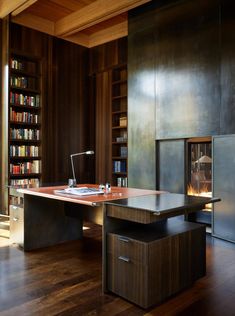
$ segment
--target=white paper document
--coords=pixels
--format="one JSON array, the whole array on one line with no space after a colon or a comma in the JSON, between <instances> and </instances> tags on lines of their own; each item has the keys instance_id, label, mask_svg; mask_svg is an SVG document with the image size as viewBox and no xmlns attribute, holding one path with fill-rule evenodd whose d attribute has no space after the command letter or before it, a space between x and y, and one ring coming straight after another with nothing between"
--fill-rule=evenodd
<instances>
[{"instance_id":1,"label":"white paper document","mask_svg":"<svg viewBox=\"0 0 235 316\"><path fill-rule=\"evenodd\" d=\"M63 190L55 190L55 193L70 194L72 195L83 196L91 195L104 194L104 191L99 189L93 188L81 187L77 187L79 188L67 188Z\"/></svg>"}]
</instances>

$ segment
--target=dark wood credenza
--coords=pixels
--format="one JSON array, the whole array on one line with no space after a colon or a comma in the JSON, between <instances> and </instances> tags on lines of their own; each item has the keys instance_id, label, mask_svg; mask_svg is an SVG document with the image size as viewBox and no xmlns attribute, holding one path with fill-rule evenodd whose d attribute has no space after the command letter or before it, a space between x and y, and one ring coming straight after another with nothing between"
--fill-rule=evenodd
<instances>
[{"instance_id":1,"label":"dark wood credenza","mask_svg":"<svg viewBox=\"0 0 235 316\"><path fill-rule=\"evenodd\" d=\"M184 215L201 209L208 203L218 201L214 199L189 196L181 194L164 193L156 191L113 187L112 193L96 196L79 197L63 194L58 194L54 191L63 188L52 187L48 188L26 189L19 190L24 194L24 207L17 234L19 241L15 240L13 231L13 241L19 244L26 251L57 244L66 241L82 238L82 231L83 221L88 220L103 225L103 249L102 264L103 270L102 283L104 292L110 291L144 308L160 303L174 294L190 286L199 278L205 275L206 269L206 254L205 226L184 221L177 215ZM16 212L11 217L17 218ZM15 219L14 224L15 230L17 223ZM93 187L95 185L85 185Z\"/></svg>"}]
</instances>

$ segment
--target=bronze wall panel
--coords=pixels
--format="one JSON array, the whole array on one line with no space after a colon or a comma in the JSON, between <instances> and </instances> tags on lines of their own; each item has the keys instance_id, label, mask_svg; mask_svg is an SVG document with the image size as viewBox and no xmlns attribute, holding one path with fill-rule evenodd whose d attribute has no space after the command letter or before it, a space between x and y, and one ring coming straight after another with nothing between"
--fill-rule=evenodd
<instances>
[{"instance_id":1,"label":"bronze wall panel","mask_svg":"<svg viewBox=\"0 0 235 316\"><path fill-rule=\"evenodd\" d=\"M221 130L220 134L231 134L235 133L235 68L235 4L234 0L225 0L221 2Z\"/></svg>"},{"instance_id":2,"label":"bronze wall panel","mask_svg":"<svg viewBox=\"0 0 235 316\"><path fill-rule=\"evenodd\" d=\"M156 185L155 158L155 71L155 59L154 55L155 45L155 37L152 26L153 21L150 15L146 20L143 29L139 31L135 26L136 22L138 25L138 19L130 18L130 30L128 38L128 186L133 187L149 189L155 189Z\"/></svg>"},{"instance_id":3,"label":"bronze wall panel","mask_svg":"<svg viewBox=\"0 0 235 316\"><path fill-rule=\"evenodd\" d=\"M157 150L158 154L157 158L158 172L158 185L157 189L161 190L165 190L174 193L185 193L185 140L178 139L180 140L175 140L157 141Z\"/></svg>"},{"instance_id":4,"label":"bronze wall panel","mask_svg":"<svg viewBox=\"0 0 235 316\"><path fill-rule=\"evenodd\" d=\"M220 126L220 69L219 64L220 60L219 43L219 8L218 1L206 1L202 0L198 1L186 1L159 12L155 11L155 29L157 33L156 46L156 138L159 139L202 136L218 134Z\"/></svg>"},{"instance_id":5,"label":"bronze wall panel","mask_svg":"<svg viewBox=\"0 0 235 316\"><path fill-rule=\"evenodd\" d=\"M193 137L212 135L218 134L220 129L220 85L219 20L220 14L218 1L210 0L206 2L201 0L196 2L192 1L180 1L170 5L171 0L166 3L152 3L132 11L129 17L128 58L128 103L129 111L128 115L129 137L129 186L136 186L155 185L155 163L151 159L155 151L154 139L163 139ZM155 131L155 135L151 134Z\"/></svg>"},{"instance_id":6,"label":"bronze wall panel","mask_svg":"<svg viewBox=\"0 0 235 316\"><path fill-rule=\"evenodd\" d=\"M148 27L151 19L153 31L155 35L154 47L151 46L151 52L156 58L155 76L156 80L156 138L160 139L227 134L235 132L235 108L234 104L235 94L234 76L235 72L235 17L234 13L235 5L234 0L198 1L177 1L171 5L167 3L149 4L135 10L130 17L129 31L130 35L138 30L140 32ZM139 42L129 42L129 45L142 46L142 58L148 58L150 52L146 53L146 49L150 46L140 38ZM136 62L129 59L129 64ZM153 41L150 35L149 42Z\"/></svg>"},{"instance_id":7,"label":"bronze wall panel","mask_svg":"<svg viewBox=\"0 0 235 316\"><path fill-rule=\"evenodd\" d=\"M220 198L221 200L220 202L214 204L212 233L216 236L227 240L235 242L235 194L234 196L235 188L234 174L235 166L235 135L227 135L223 136L217 136L213 138L213 196Z\"/></svg>"},{"instance_id":8,"label":"bronze wall panel","mask_svg":"<svg viewBox=\"0 0 235 316\"><path fill-rule=\"evenodd\" d=\"M171 1L150 3L134 10L129 15L129 37L128 42L129 58L128 62L129 72L129 145L129 185L146 183L153 180L152 175L155 171L155 166L150 163L149 167L152 171L145 172L147 180L138 179L138 172L144 164L138 157L146 153L146 160L150 159L154 150L153 143L148 143L146 139L150 140L152 134L145 128L141 129L141 118L145 125L151 127L153 132L151 113L153 115L155 106L156 115L155 122L155 138L161 140L165 139L209 136L235 133L235 87L234 83L235 67L235 28L234 1L228 0ZM138 104L148 104L150 94L153 102L149 115L140 111ZM141 98L141 92L144 86L148 86L148 96ZM147 74L142 81L141 74ZM153 85L148 83L155 81Z\"/></svg>"}]
</instances>

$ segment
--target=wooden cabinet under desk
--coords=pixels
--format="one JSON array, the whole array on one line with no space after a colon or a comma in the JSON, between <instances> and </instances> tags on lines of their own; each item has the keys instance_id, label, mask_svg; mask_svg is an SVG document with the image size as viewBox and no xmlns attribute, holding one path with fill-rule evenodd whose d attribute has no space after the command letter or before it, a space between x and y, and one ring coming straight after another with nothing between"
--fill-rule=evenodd
<instances>
[{"instance_id":1,"label":"wooden cabinet under desk","mask_svg":"<svg viewBox=\"0 0 235 316\"><path fill-rule=\"evenodd\" d=\"M175 219L168 220L148 225L137 224L129 229L122 229L107 235L107 286L110 291L144 308L160 303L181 290L190 286L199 278L205 275L206 267L205 244L205 226L193 223L185 222Z\"/></svg>"}]
</instances>

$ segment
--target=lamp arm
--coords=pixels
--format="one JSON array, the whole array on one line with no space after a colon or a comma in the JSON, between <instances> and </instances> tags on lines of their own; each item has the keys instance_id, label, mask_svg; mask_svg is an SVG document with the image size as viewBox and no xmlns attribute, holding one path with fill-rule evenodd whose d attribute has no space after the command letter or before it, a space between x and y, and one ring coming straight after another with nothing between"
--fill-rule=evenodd
<instances>
[{"instance_id":1,"label":"lamp arm","mask_svg":"<svg viewBox=\"0 0 235 316\"><path fill-rule=\"evenodd\" d=\"M80 153L71 154L70 156L71 158L75 156L87 154L87 152L82 152Z\"/></svg>"},{"instance_id":2,"label":"lamp arm","mask_svg":"<svg viewBox=\"0 0 235 316\"><path fill-rule=\"evenodd\" d=\"M73 158L74 155L70 155L71 163L72 169L73 179L76 180L75 175L74 167Z\"/></svg>"},{"instance_id":3,"label":"lamp arm","mask_svg":"<svg viewBox=\"0 0 235 316\"><path fill-rule=\"evenodd\" d=\"M74 166L73 159L74 156L85 155L83 154L89 155L93 155L94 153L94 151L90 150L88 151L79 153L71 154L70 156L72 169L73 179L76 181Z\"/></svg>"}]
</instances>

